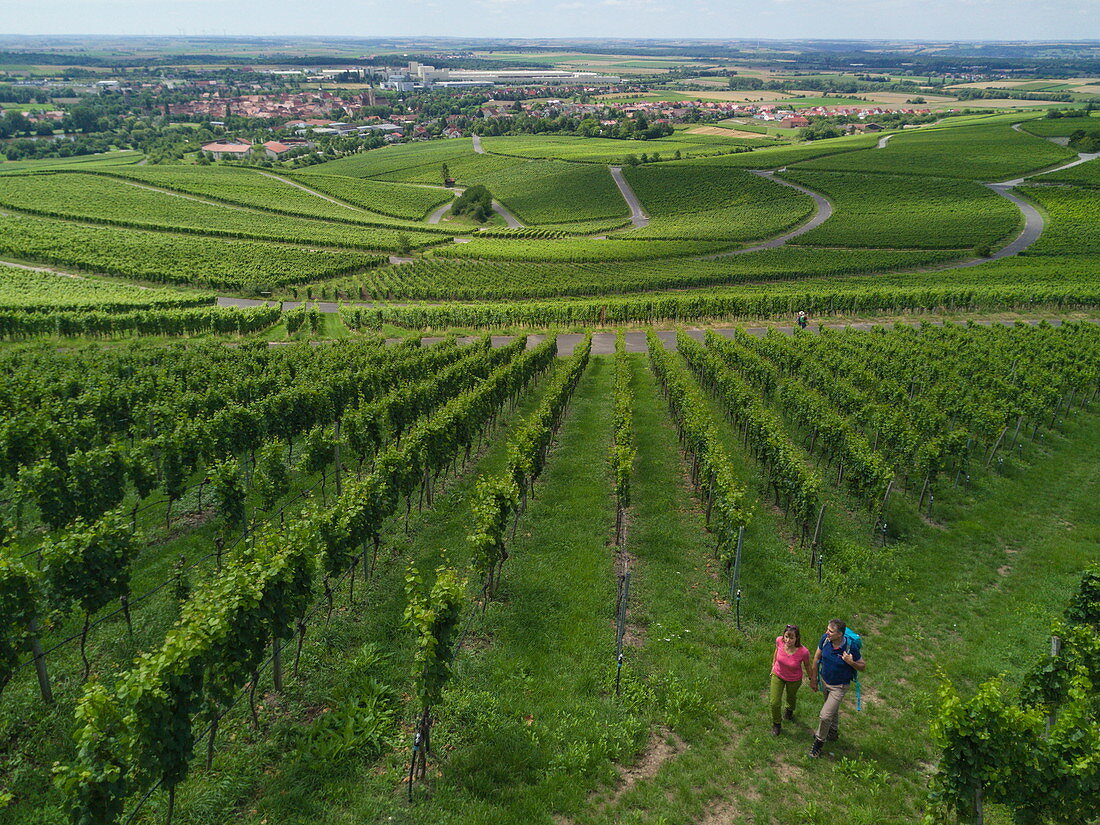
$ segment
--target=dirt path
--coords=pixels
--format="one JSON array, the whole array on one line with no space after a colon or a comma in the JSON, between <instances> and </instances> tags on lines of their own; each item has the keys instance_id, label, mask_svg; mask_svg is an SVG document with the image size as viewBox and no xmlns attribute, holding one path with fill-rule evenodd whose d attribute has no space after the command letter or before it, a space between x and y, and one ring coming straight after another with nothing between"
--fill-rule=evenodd
<instances>
[{"instance_id":1,"label":"dirt path","mask_svg":"<svg viewBox=\"0 0 1100 825\"><path fill-rule=\"evenodd\" d=\"M889 141L895 135L891 134L880 138L875 148L881 149L885 149Z\"/></svg>"},{"instance_id":2,"label":"dirt path","mask_svg":"<svg viewBox=\"0 0 1100 825\"><path fill-rule=\"evenodd\" d=\"M300 183L269 172L257 170L261 175L281 182L299 189L333 204L347 208L354 211L371 215L379 214L337 199L320 192Z\"/></svg>"},{"instance_id":3,"label":"dirt path","mask_svg":"<svg viewBox=\"0 0 1100 825\"><path fill-rule=\"evenodd\" d=\"M644 211L641 203L623 175L621 166L608 166L610 172L619 190L631 211L631 222L636 229L647 226L650 220Z\"/></svg>"},{"instance_id":4,"label":"dirt path","mask_svg":"<svg viewBox=\"0 0 1100 825\"><path fill-rule=\"evenodd\" d=\"M478 154L486 154L485 150L481 144L480 136L474 134L472 137L473 151Z\"/></svg>"},{"instance_id":5,"label":"dirt path","mask_svg":"<svg viewBox=\"0 0 1100 825\"><path fill-rule=\"evenodd\" d=\"M30 271L54 274L65 277L77 279L83 279L87 276L78 273L66 271L53 267L41 265L33 265L14 262L15 261L0 260L0 264L14 268Z\"/></svg>"}]
</instances>

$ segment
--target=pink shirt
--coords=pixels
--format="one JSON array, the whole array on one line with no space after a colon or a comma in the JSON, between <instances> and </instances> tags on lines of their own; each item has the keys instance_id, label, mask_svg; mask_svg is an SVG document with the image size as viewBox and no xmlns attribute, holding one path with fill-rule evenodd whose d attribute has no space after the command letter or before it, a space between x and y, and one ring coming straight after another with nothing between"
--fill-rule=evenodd
<instances>
[{"instance_id":1,"label":"pink shirt","mask_svg":"<svg viewBox=\"0 0 1100 825\"><path fill-rule=\"evenodd\" d=\"M776 657L772 672L785 681L793 682L802 680L802 662L809 662L809 650L804 646L799 646L792 655L787 653L784 646L784 640L782 636L776 638Z\"/></svg>"}]
</instances>

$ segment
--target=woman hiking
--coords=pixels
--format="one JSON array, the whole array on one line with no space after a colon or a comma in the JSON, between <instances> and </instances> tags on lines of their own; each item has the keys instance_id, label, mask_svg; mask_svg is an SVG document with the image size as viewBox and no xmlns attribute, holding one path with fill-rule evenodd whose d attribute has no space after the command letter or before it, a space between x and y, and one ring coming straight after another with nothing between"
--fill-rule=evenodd
<instances>
[{"instance_id":1,"label":"woman hiking","mask_svg":"<svg viewBox=\"0 0 1100 825\"><path fill-rule=\"evenodd\" d=\"M786 708L784 718L792 721L796 703L796 696L804 671L812 684L815 680L808 650L801 642L798 625L786 625L783 635L777 637L770 682L770 704L772 720L772 735L777 736L781 733L781 705L786 697Z\"/></svg>"}]
</instances>

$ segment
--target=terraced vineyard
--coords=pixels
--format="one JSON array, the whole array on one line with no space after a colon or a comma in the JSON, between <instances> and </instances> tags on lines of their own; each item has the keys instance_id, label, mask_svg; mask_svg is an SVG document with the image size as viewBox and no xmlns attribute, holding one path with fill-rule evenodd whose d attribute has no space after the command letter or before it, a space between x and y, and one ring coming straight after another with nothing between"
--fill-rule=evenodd
<instances>
[{"instance_id":1,"label":"terraced vineyard","mask_svg":"<svg viewBox=\"0 0 1100 825\"><path fill-rule=\"evenodd\" d=\"M64 221L8 214L0 216L0 255L93 273L102 273L145 281L254 292L279 286L339 275L383 262L383 258L350 251L328 251L260 241L232 240L73 223Z\"/></svg>"},{"instance_id":2,"label":"terraced vineyard","mask_svg":"<svg viewBox=\"0 0 1100 825\"><path fill-rule=\"evenodd\" d=\"M1037 182L1065 183L1086 186L1100 187L1100 160L1093 160L1064 170L1041 175L1036 178Z\"/></svg>"},{"instance_id":3,"label":"terraced vineyard","mask_svg":"<svg viewBox=\"0 0 1100 825\"><path fill-rule=\"evenodd\" d=\"M825 195L834 205L834 215L823 225L796 239L794 243L849 247L938 248L964 249L982 245L993 245L1018 233L1021 223L1019 210L1010 202L978 183L926 176L872 175L808 171L800 166L783 172L782 177Z\"/></svg>"},{"instance_id":4,"label":"terraced vineyard","mask_svg":"<svg viewBox=\"0 0 1100 825\"><path fill-rule=\"evenodd\" d=\"M0 205L35 214L127 227L166 229L214 236L265 239L309 244L393 250L399 246L398 232L403 232L411 245L421 245L441 242L444 230L436 232L425 226L418 231L407 224L388 223L389 228L359 226L237 208L230 205L189 199L169 192L138 187L114 178L80 173L8 177L0 194Z\"/></svg>"},{"instance_id":5,"label":"terraced vineyard","mask_svg":"<svg viewBox=\"0 0 1100 825\"><path fill-rule=\"evenodd\" d=\"M1028 255L1069 255L1100 254L1100 193L1088 188L1037 186L1022 187L1025 196L1039 204L1050 217L1050 226L1045 230L1042 238L1028 251Z\"/></svg>"},{"instance_id":6,"label":"terraced vineyard","mask_svg":"<svg viewBox=\"0 0 1100 825\"><path fill-rule=\"evenodd\" d=\"M778 235L809 217L815 211L812 199L803 193L741 170L716 170L709 168L655 165L624 169L624 174L652 220L648 226L629 233L630 237L644 238L749 241Z\"/></svg>"},{"instance_id":7,"label":"terraced vineyard","mask_svg":"<svg viewBox=\"0 0 1100 825\"><path fill-rule=\"evenodd\" d=\"M795 280L815 275L836 276L921 267L960 257L964 252L902 252L871 250L852 250L840 256L836 251L791 247L712 261L683 261L672 269L665 264L617 262L611 270L606 263L571 264L458 261L432 259L371 270L362 275L335 281L329 287L350 296L390 299L442 299L465 300L551 297L575 295L594 295L716 285Z\"/></svg>"},{"instance_id":8,"label":"terraced vineyard","mask_svg":"<svg viewBox=\"0 0 1100 825\"><path fill-rule=\"evenodd\" d=\"M958 178L987 182L1006 180L1074 159L1075 153L1048 141L1013 129L1008 125L955 126L941 130L923 129L894 137L885 148L838 154L798 162L799 169L920 175Z\"/></svg>"},{"instance_id":9,"label":"terraced vineyard","mask_svg":"<svg viewBox=\"0 0 1100 825\"><path fill-rule=\"evenodd\" d=\"M637 158L644 153L650 156L657 154L663 160L672 160L677 152L688 158L727 154L742 151L755 142L721 137L708 140L698 140L698 136L673 136L643 141L558 136L516 137L498 137L484 138L482 142L487 152L518 157L552 159L599 164L622 164L631 155Z\"/></svg>"},{"instance_id":10,"label":"terraced vineyard","mask_svg":"<svg viewBox=\"0 0 1100 825\"><path fill-rule=\"evenodd\" d=\"M283 179L245 168L184 166L174 167L134 167L112 170L112 174L177 191L262 210L309 217L316 217L352 224L376 224L384 218L359 208L333 202L289 183Z\"/></svg>"},{"instance_id":11,"label":"terraced vineyard","mask_svg":"<svg viewBox=\"0 0 1100 825\"><path fill-rule=\"evenodd\" d=\"M452 193L446 190L421 187L392 185L342 176L304 172L287 176L291 180L296 181L316 190L376 213L411 220L420 220L436 207L452 199Z\"/></svg>"}]
</instances>

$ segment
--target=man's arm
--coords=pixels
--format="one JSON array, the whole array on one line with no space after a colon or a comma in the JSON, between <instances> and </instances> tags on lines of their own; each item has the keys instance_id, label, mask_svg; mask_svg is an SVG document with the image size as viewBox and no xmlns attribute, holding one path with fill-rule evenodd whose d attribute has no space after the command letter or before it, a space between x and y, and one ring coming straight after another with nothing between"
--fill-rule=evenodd
<instances>
[{"instance_id":1,"label":"man's arm","mask_svg":"<svg viewBox=\"0 0 1100 825\"><path fill-rule=\"evenodd\" d=\"M818 689L818 667L821 656L821 651L819 647L815 652L815 653L810 670L810 681L811 689L816 692Z\"/></svg>"}]
</instances>

